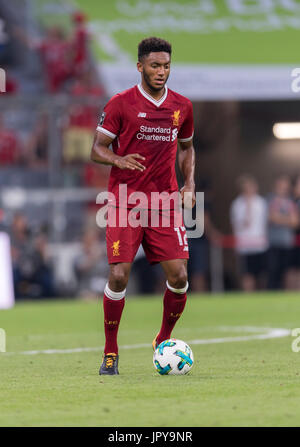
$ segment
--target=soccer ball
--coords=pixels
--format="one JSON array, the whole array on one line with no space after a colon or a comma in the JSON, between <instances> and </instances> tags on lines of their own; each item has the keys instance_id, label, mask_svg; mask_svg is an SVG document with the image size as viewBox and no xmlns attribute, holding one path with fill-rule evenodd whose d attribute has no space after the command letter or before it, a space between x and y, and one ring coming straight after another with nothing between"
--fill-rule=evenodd
<instances>
[{"instance_id":1,"label":"soccer ball","mask_svg":"<svg viewBox=\"0 0 300 447\"><path fill-rule=\"evenodd\" d=\"M156 349L153 356L153 363L156 370L159 374L164 375L182 375L188 373L191 369L193 365L194 359L193 354L191 349L184 341L173 338L164 341L159 344Z\"/></svg>"}]
</instances>

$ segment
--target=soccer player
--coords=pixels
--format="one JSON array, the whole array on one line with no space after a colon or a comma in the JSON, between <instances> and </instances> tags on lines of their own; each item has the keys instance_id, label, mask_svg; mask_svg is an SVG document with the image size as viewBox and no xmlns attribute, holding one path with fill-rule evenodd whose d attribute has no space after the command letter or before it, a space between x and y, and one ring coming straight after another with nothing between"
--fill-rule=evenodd
<instances>
[{"instance_id":1,"label":"soccer player","mask_svg":"<svg viewBox=\"0 0 300 447\"><path fill-rule=\"evenodd\" d=\"M180 169L184 179L184 185L179 192L183 198L186 191L192 196L192 207L195 203L195 187L194 182L195 154L192 141L194 129L192 105L191 101L168 88L166 83L170 73L171 55L171 44L155 36L142 40L138 46L138 57L137 68L141 75L141 83L112 97L105 107L96 131L91 157L94 162L112 166L108 189L116 199L114 205L118 211L124 206L128 217L135 205L124 204L123 198L119 197L119 185L126 185L128 195L138 191L144 193L149 200L149 209L155 208L151 201L153 192L170 194L178 190L175 169L177 143L179 143L178 160ZM109 219L106 231L107 253L110 270L108 282L105 288L103 301L104 315L105 346L103 360L99 374L118 374L118 354L117 333L125 301L126 288L133 260L141 242L148 260L151 264L160 263L166 276L166 288L163 304L163 315L161 327L153 342L153 348L166 339L170 338L173 328L183 312L187 298L186 293L188 288L187 271L188 248L186 230L183 224L178 227L159 225L133 226L111 225ZM164 203L159 207L160 219L164 209ZM174 209L170 209L171 220L174 219ZM112 144L112 150L108 147Z\"/></svg>"}]
</instances>

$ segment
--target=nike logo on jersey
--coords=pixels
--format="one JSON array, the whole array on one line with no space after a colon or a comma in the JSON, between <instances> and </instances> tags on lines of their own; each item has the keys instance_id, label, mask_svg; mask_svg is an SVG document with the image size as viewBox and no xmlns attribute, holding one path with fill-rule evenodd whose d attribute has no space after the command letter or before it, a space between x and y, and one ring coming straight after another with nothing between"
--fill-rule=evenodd
<instances>
[{"instance_id":1,"label":"nike logo on jersey","mask_svg":"<svg viewBox=\"0 0 300 447\"><path fill-rule=\"evenodd\" d=\"M145 118L147 114L143 112L139 112L137 116L143 118Z\"/></svg>"}]
</instances>

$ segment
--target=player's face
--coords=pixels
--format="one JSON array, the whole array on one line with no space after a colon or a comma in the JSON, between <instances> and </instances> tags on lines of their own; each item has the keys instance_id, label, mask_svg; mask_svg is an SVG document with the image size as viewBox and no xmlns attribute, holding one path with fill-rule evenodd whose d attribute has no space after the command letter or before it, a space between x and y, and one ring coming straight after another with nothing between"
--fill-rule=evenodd
<instances>
[{"instance_id":1,"label":"player's face","mask_svg":"<svg viewBox=\"0 0 300 447\"><path fill-rule=\"evenodd\" d=\"M140 71L143 79L149 88L154 91L159 91L163 89L167 80L169 76L170 70L170 54L166 52L152 52L145 56L142 61L137 63L138 71Z\"/></svg>"}]
</instances>

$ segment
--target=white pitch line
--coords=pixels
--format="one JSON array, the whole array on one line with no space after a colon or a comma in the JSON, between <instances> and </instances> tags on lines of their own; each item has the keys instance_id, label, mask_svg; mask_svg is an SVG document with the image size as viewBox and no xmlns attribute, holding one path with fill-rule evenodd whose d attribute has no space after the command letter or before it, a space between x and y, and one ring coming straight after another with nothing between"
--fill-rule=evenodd
<instances>
[{"instance_id":1,"label":"white pitch line","mask_svg":"<svg viewBox=\"0 0 300 447\"><path fill-rule=\"evenodd\" d=\"M267 333L265 334L261 334L246 336L231 337L219 338L215 338L203 340L192 340L187 343L191 344L214 344L219 343L234 342L254 340L259 340L276 338L280 338L288 336L291 334L291 331L287 329L274 328Z\"/></svg>"},{"instance_id":2,"label":"white pitch line","mask_svg":"<svg viewBox=\"0 0 300 447\"><path fill-rule=\"evenodd\" d=\"M187 341L187 343L191 345L208 344L213 344L233 342L249 341L254 340L261 340L279 338L285 337L290 335L291 331L287 329L281 328L262 328L263 330L267 330L268 332L264 334L259 334L246 336L230 337L217 338L205 339L198 339ZM18 354L25 355L52 354L68 354L86 352L94 352L103 351L104 347L100 346L101 347L85 347L81 348L59 349L36 350L28 351L11 352L3 353L5 355L14 355ZM138 344L126 345L119 346L121 350L144 348L148 348L152 346L147 343L142 343Z\"/></svg>"}]
</instances>

